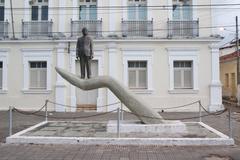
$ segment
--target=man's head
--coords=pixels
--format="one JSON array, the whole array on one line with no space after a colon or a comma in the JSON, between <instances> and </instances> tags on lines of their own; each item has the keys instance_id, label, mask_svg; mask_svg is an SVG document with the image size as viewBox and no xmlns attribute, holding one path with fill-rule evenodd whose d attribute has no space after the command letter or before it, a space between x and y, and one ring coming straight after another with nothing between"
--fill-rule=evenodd
<instances>
[{"instance_id":1,"label":"man's head","mask_svg":"<svg viewBox=\"0 0 240 160\"><path fill-rule=\"evenodd\" d=\"M88 31L86 27L85 26L82 30L82 34L85 36L88 35Z\"/></svg>"}]
</instances>

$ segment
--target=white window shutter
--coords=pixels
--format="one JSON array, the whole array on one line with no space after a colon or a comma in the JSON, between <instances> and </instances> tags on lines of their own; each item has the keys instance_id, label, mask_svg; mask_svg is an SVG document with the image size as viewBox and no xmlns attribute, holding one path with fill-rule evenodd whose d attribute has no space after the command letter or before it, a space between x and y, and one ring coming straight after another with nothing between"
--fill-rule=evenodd
<instances>
[{"instance_id":1,"label":"white window shutter","mask_svg":"<svg viewBox=\"0 0 240 160\"><path fill-rule=\"evenodd\" d=\"M180 88L181 86L181 70L176 70L175 68L174 73L174 87L176 88Z\"/></svg>"},{"instance_id":2,"label":"white window shutter","mask_svg":"<svg viewBox=\"0 0 240 160\"><path fill-rule=\"evenodd\" d=\"M41 88L45 88L46 90L47 82L46 84L47 80L47 72L45 68L38 71L40 71L40 76L39 81L40 79L39 87Z\"/></svg>"},{"instance_id":3,"label":"white window shutter","mask_svg":"<svg viewBox=\"0 0 240 160\"><path fill-rule=\"evenodd\" d=\"M190 69L188 70L184 70L184 87L187 88L192 88L193 87L192 84L192 70Z\"/></svg>"},{"instance_id":4,"label":"white window shutter","mask_svg":"<svg viewBox=\"0 0 240 160\"><path fill-rule=\"evenodd\" d=\"M30 69L30 88L38 88L38 71L35 69Z\"/></svg>"},{"instance_id":5,"label":"white window shutter","mask_svg":"<svg viewBox=\"0 0 240 160\"><path fill-rule=\"evenodd\" d=\"M139 78L138 76L139 80L139 87L142 88L147 88L147 71L145 70L139 70L139 75L138 73Z\"/></svg>"},{"instance_id":6,"label":"white window shutter","mask_svg":"<svg viewBox=\"0 0 240 160\"><path fill-rule=\"evenodd\" d=\"M3 78L2 69L1 67L0 69L0 89L2 89Z\"/></svg>"},{"instance_id":7,"label":"white window shutter","mask_svg":"<svg viewBox=\"0 0 240 160\"><path fill-rule=\"evenodd\" d=\"M129 88L135 88L137 86L136 81L136 77L137 79L136 75L136 71L131 70L130 69L128 73L129 73L128 77L129 75L128 83L129 81Z\"/></svg>"}]
</instances>

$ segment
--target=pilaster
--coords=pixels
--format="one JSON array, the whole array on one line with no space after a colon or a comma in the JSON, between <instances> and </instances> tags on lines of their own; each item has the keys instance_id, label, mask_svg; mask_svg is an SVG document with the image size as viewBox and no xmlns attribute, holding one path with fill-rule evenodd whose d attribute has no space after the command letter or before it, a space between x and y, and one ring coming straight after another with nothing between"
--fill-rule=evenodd
<instances>
[{"instance_id":1,"label":"pilaster","mask_svg":"<svg viewBox=\"0 0 240 160\"><path fill-rule=\"evenodd\" d=\"M212 45L210 46L211 50L211 70L212 78L210 86L210 102L209 111L213 111L212 112L221 110L223 109L222 100L222 86L220 80L220 74L219 59L219 55L220 55L218 46L216 45Z\"/></svg>"},{"instance_id":2,"label":"pilaster","mask_svg":"<svg viewBox=\"0 0 240 160\"><path fill-rule=\"evenodd\" d=\"M108 45L109 59L109 76L111 76L113 78L117 79L118 77L117 72L118 68L117 63L119 61L117 57L117 47L115 43L111 43ZM107 93L107 104L112 104L120 101L108 88ZM115 104L117 105L112 105L108 107L108 111L111 111L121 106L119 105L121 104Z\"/></svg>"},{"instance_id":3,"label":"pilaster","mask_svg":"<svg viewBox=\"0 0 240 160\"><path fill-rule=\"evenodd\" d=\"M57 78L55 92L55 101L58 103L65 105L66 103L66 86L64 82L64 79L58 74L57 73ZM66 44L64 43L59 43L59 45L57 47L57 67L62 68L66 67L65 66L65 52ZM55 108L57 112L64 112L65 110L66 109L62 106L56 104Z\"/></svg>"}]
</instances>

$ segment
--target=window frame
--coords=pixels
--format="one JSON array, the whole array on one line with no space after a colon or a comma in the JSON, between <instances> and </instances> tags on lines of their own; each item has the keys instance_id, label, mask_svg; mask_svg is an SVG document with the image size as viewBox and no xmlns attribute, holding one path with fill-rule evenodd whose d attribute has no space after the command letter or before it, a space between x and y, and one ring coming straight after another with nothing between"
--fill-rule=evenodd
<instances>
[{"instance_id":1,"label":"window frame","mask_svg":"<svg viewBox=\"0 0 240 160\"><path fill-rule=\"evenodd\" d=\"M29 61L29 89L32 90L45 90L47 89L47 61ZM46 71L46 78L45 80L46 82L45 81L46 85L43 87L38 86L41 84L37 84L37 86L33 87L35 86L31 86L34 84L31 84L31 71L33 70L37 70L38 72L38 76L39 76L39 72L41 72L38 70L42 70ZM40 66L42 67L31 67L31 63L46 63L46 67ZM41 77L37 77L39 78Z\"/></svg>"},{"instance_id":2,"label":"window frame","mask_svg":"<svg viewBox=\"0 0 240 160\"><path fill-rule=\"evenodd\" d=\"M137 90L142 89L146 89L148 88L147 84L148 86L147 79L148 75L147 70L148 65L147 67L147 61L128 61L128 76L130 71L135 71L136 81L135 80L136 86L132 87L129 86L129 78L128 81L128 85L129 89L139 89ZM146 87L140 87L139 82L140 81L139 78L139 72L141 71L146 71ZM146 67L129 67L129 63L130 63L133 62L144 62L146 63Z\"/></svg>"},{"instance_id":3,"label":"window frame","mask_svg":"<svg viewBox=\"0 0 240 160\"><path fill-rule=\"evenodd\" d=\"M136 89L131 89L133 92L141 94L150 94L154 91L153 88L153 67L153 54L154 50L152 49L137 49L131 48L129 49L125 48L127 49L122 49L123 59L123 75L124 85L127 86L128 86L129 82L128 81L128 61L146 61L147 63L147 88L145 89L140 89L134 90Z\"/></svg>"},{"instance_id":4,"label":"window frame","mask_svg":"<svg viewBox=\"0 0 240 160\"><path fill-rule=\"evenodd\" d=\"M230 84L229 86L229 73L225 73L224 75L225 79L225 88L229 88Z\"/></svg>"},{"instance_id":5,"label":"window frame","mask_svg":"<svg viewBox=\"0 0 240 160\"><path fill-rule=\"evenodd\" d=\"M193 62L191 61L180 61L176 60L172 62L174 63L177 62L189 62L191 63L191 67L184 67L186 66L182 67L175 67L173 63L173 65L174 75L174 89L193 89ZM185 81L184 76L185 78L184 74L185 74L184 72L186 71L190 71L191 73L191 87L188 87L184 85ZM175 86L175 71L180 71L180 80L181 78L180 82L181 80L180 84L181 83L179 87Z\"/></svg>"},{"instance_id":6,"label":"window frame","mask_svg":"<svg viewBox=\"0 0 240 160\"><path fill-rule=\"evenodd\" d=\"M198 71L199 65L199 48L166 48L167 50L169 62L169 93L198 93L199 89L199 82L198 78L199 70ZM174 69L173 62L176 61L192 61L192 74L193 78L192 80L193 88L191 89L175 89L174 86Z\"/></svg>"},{"instance_id":7,"label":"window frame","mask_svg":"<svg viewBox=\"0 0 240 160\"><path fill-rule=\"evenodd\" d=\"M52 49L21 49L23 58L23 68L24 72L23 73L23 90L22 88L23 93L28 94L36 93L45 94L51 93L52 89L52 84L51 80L52 76L51 74L52 58ZM47 63L47 85L46 89L42 90L30 89L30 77L29 62L33 62L35 61L46 61Z\"/></svg>"},{"instance_id":8,"label":"window frame","mask_svg":"<svg viewBox=\"0 0 240 160\"><path fill-rule=\"evenodd\" d=\"M147 0L144 1L144 2L141 0L138 1L138 2L134 0L131 1L133 2L131 2L128 0L127 1L127 6L128 4L127 13L128 20L136 20L134 21L147 20L148 18L148 10L147 6L148 6ZM141 16L140 17L141 13L140 13L141 11L141 7L143 7L144 11L145 9L146 15L145 14L144 18L140 18ZM134 10L134 15L133 17L135 18L130 18L129 11L130 13L130 8L133 8Z\"/></svg>"},{"instance_id":9,"label":"window frame","mask_svg":"<svg viewBox=\"0 0 240 160\"><path fill-rule=\"evenodd\" d=\"M49 17L49 7L48 9L49 4L49 0L47 0L47 2L44 1L46 0L42 0L42 2L37 2L40 0L36 0L36 2L34 2L31 6L31 20L34 21L48 21ZM37 11L38 9L37 15L37 19L33 19L33 7L37 7L38 8ZM47 18L43 20L43 7L47 7Z\"/></svg>"},{"instance_id":10,"label":"window frame","mask_svg":"<svg viewBox=\"0 0 240 160\"><path fill-rule=\"evenodd\" d=\"M191 6L189 6L193 4L193 0L189 0L189 4L185 5L184 3L180 2L178 1L180 0L175 0L177 2L173 2L175 1L173 0L172 1L172 19L177 21L178 20L182 21L186 20L188 21L193 20L193 10ZM178 12L179 15L177 16L180 18L173 18L175 17L174 14L174 6L177 6L176 9L179 7ZM184 15L185 15L186 8L183 7L186 7L187 6L189 7L188 12L189 10L189 17L185 17Z\"/></svg>"},{"instance_id":11,"label":"window frame","mask_svg":"<svg viewBox=\"0 0 240 160\"><path fill-rule=\"evenodd\" d=\"M92 0L89 1L91 2L86 2L86 0L83 1L85 2L81 2L78 0L79 5L78 3L79 8L78 13L79 17L78 15L79 18L77 19L85 21L83 20L97 20L98 18L97 7L97 0L96 1L96 2L92 2ZM91 10L91 6L95 6L96 13L96 17L95 18L91 18L91 14L90 16L91 11L89 10ZM85 19L81 19L81 14L80 10L81 6L85 6Z\"/></svg>"},{"instance_id":12,"label":"window frame","mask_svg":"<svg viewBox=\"0 0 240 160\"><path fill-rule=\"evenodd\" d=\"M3 21L1 22L5 21L5 1L3 2L0 1L0 6L3 10L1 11L3 12L2 19L0 19L0 21Z\"/></svg>"},{"instance_id":13,"label":"window frame","mask_svg":"<svg viewBox=\"0 0 240 160\"><path fill-rule=\"evenodd\" d=\"M0 94L6 94L8 90L8 55L9 49L0 49L0 60L2 63L2 88L0 88Z\"/></svg>"}]
</instances>

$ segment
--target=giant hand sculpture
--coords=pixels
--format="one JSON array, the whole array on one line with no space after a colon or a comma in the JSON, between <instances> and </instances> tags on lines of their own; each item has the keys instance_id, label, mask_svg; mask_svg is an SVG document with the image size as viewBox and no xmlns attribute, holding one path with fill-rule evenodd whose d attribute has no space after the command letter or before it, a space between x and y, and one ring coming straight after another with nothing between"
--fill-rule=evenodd
<instances>
[{"instance_id":1,"label":"giant hand sculpture","mask_svg":"<svg viewBox=\"0 0 240 160\"><path fill-rule=\"evenodd\" d=\"M85 80L81 79L77 76L73 74L62 69L56 67L56 71L66 80L73 85L83 90L89 90L101 88L106 87L112 91L127 108L140 119L143 123L148 124L155 124L162 123L163 121L162 117L155 111L151 109L150 105L147 104L141 99L132 93L126 88L124 86L114 79L108 76L100 76L93 78Z\"/></svg>"}]
</instances>

